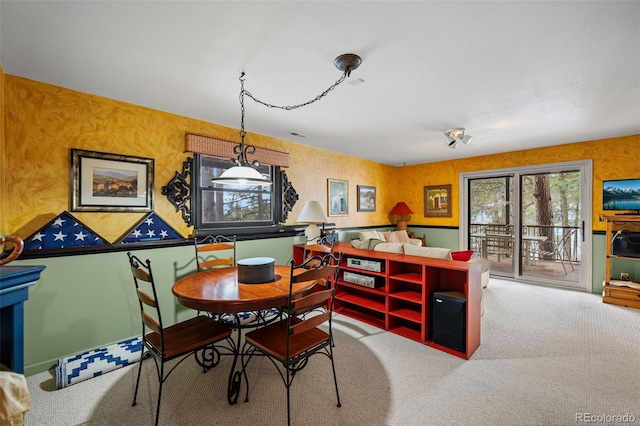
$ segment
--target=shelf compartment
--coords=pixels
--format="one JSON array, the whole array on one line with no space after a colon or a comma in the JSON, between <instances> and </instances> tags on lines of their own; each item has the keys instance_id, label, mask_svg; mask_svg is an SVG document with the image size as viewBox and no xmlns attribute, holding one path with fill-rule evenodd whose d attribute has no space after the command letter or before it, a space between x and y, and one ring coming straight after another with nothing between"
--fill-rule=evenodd
<instances>
[{"instance_id":1,"label":"shelf compartment","mask_svg":"<svg viewBox=\"0 0 640 426\"><path fill-rule=\"evenodd\" d=\"M422 336L422 329L421 325L404 319L399 317L390 316L389 321L389 331L407 338L417 341L422 341L421 334Z\"/></svg>"},{"instance_id":2,"label":"shelf compartment","mask_svg":"<svg viewBox=\"0 0 640 426\"><path fill-rule=\"evenodd\" d=\"M337 307L334 307L334 312L340 314L344 315L357 320L379 328L384 329L385 325L384 314L373 311L364 312L363 310L358 310L357 307L351 306L341 306Z\"/></svg>"},{"instance_id":3,"label":"shelf compartment","mask_svg":"<svg viewBox=\"0 0 640 426\"><path fill-rule=\"evenodd\" d=\"M402 300L412 302L418 304L422 304L422 295L421 293L409 290L399 290L401 291L390 292L389 295L391 297Z\"/></svg>"},{"instance_id":4,"label":"shelf compartment","mask_svg":"<svg viewBox=\"0 0 640 426\"><path fill-rule=\"evenodd\" d=\"M421 273L402 273L398 274L390 275L389 278L392 279L414 283L420 284L423 282L422 275Z\"/></svg>"},{"instance_id":5,"label":"shelf compartment","mask_svg":"<svg viewBox=\"0 0 640 426\"><path fill-rule=\"evenodd\" d=\"M384 313L386 308L385 309L385 305L384 300L379 300L375 299L362 295L352 292L340 291L335 294L334 298L338 301L355 305L371 310L380 312Z\"/></svg>"},{"instance_id":6,"label":"shelf compartment","mask_svg":"<svg viewBox=\"0 0 640 426\"><path fill-rule=\"evenodd\" d=\"M394 316L400 318L419 324L423 323L422 322L422 316L420 312L409 308L401 308L397 309L389 310L389 314Z\"/></svg>"}]
</instances>

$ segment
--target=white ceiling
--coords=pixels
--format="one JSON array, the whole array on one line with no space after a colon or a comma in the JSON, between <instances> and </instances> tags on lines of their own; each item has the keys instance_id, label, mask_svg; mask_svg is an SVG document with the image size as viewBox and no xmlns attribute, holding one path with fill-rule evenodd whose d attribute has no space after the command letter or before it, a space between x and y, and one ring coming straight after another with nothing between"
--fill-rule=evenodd
<instances>
[{"instance_id":1,"label":"white ceiling","mask_svg":"<svg viewBox=\"0 0 640 426\"><path fill-rule=\"evenodd\" d=\"M392 165L414 164L640 133L640 1L468 1L310 1L152 1L0 1L0 65L10 74L227 126L240 128L240 72L246 72L245 89L261 100L278 105L300 104L317 96L342 76L332 63L341 53L357 53L364 62L348 79L320 101L293 111L266 108L245 97L247 143L254 132ZM443 132L453 127L465 127L473 143L448 149ZM365 83L353 85L360 78Z\"/></svg>"}]
</instances>

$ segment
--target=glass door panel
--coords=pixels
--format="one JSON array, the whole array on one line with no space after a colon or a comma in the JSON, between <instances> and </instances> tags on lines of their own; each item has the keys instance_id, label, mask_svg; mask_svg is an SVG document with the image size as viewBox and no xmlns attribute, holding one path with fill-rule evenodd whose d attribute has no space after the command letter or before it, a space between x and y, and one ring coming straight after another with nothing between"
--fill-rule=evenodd
<instances>
[{"instance_id":1,"label":"glass door panel","mask_svg":"<svg viewBox=\"0 0 640 426\"><path fill-rule=\"evenodd\" d=\"M582 208L580 185L581 185L581 171L568 170L567 171L529 174L520 175L522 238L521 242L522 264L522 276L562 282L566 285L580 285Z\"/></svg>"},{"instance_id":2,"label":"glass door panel","mask_svg":"<svg viewBox=\"0 0 640 426\"><path fill-rule=\"evenodd\" d=\"M513 211L512 207L514 175L508 175L486 178L473 179L469 181L469 248L481 256L489 260L491 264L491 274L509 277L514 277L514 266L513 262L514 254Z\"/></svg>"}]
</instances>

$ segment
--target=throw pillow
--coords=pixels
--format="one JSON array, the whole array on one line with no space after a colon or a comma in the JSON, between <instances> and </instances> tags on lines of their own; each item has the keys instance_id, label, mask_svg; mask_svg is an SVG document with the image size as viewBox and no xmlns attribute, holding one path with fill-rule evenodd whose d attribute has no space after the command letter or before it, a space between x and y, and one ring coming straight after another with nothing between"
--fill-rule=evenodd
<instances>
[{"instance_id":1,"label":"throw pillow","mask_svg":"<svg viewBox=\"0 0 640 426\"><path fill-rule=\"evenodd\" d=\"M384 240L384 236L380 235L377 231L373 230L375 231L363 231L359 232L359 240L362 241L366 241L370 239L376 239L385 241Z\"/></svg>"},{"instance_id":2,"label":"throw pillow","mask_svg":"<svg viewBox=\"0 0 640 426\"><path fill-rule=\"evenodd\" d=\"M406 230L400 230L402 231L384 232L383 235L384 239L388 242L405 243L411 243L411 241L408 235Z\"/></svg>"},{"instance_id":3,"label":"throw pillow","mask_svg":"<svg viewBox=\"0 0 640 426\"><path fill-rule=\"evenodd\" d=\"M461 251L451 252L451 256L453 260L466 261L470 260L473 254L473 250L468 250L466 251Z\"/></svg>"}]
</instances>

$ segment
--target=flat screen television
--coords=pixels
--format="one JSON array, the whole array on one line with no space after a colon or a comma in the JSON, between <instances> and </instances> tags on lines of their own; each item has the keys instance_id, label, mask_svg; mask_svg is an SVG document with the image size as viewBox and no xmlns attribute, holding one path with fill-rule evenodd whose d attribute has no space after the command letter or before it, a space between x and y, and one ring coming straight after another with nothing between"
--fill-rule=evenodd
<instances>
[{"instance_id":1,"label":"flat screen television","mask_svg":"<svg viewBox=\"0 0 640 426\"><path fill-rule=\"evenodd\" d=\"M640 178L637 179L617 180L607 180L603 181L603 210L624 211L633 211L634 215L640 213Z\"/></svg>"}]
</instances>

